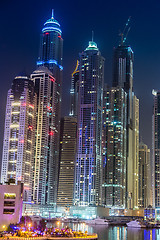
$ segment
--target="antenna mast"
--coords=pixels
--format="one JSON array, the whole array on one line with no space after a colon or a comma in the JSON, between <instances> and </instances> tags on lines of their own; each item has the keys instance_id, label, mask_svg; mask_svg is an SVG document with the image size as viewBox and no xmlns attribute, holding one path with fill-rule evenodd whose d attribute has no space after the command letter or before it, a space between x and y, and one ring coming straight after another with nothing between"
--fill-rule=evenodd
<instances>
[{"instance_id":1,"label":"antenna mast","mask_svg":"<svg viewBox=\"0 0 160 240\"><path fill-rule=\"evenodd\" d=\"M52 9L52 20L54 17L54 9Z\"/></svg>"},{"instance_id":2,"label":"antenna mast","mask_svg":"<svg viewBox=\"0 0 160 240\"><path fill-rule=\"evenodd\" d=\"M92 29L92 41L93 43L94 35L94 31Z\"/></svg>"}]
</instances>

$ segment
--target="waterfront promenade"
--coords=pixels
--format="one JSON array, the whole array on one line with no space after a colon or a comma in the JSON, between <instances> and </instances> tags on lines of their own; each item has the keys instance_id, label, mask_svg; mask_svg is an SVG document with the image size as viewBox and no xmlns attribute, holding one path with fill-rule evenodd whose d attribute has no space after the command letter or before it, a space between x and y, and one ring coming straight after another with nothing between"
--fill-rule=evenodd
<instances>
[{"instance_id":1,"label":"waterfront promenade","mask_svg":"<svg viewBox=\"0 0 160 240\"><path fill-rule=\"evenodd\" d=\"M74 239L79 240L83 239L83 240L87 239L85 240L96 240L98 239L98 235L96 234L92 234L94 235L90 235L83 237L28 237L30 238L26 237L1 237L1 239L14 240L70 240L68 239L72 240Z\"/></svg>"}]
</instances>

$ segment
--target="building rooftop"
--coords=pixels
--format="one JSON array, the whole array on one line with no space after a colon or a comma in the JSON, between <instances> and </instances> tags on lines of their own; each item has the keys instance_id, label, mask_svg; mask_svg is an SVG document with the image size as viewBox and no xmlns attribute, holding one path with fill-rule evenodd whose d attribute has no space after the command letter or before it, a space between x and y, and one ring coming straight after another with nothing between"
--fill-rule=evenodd
<instances>
[{"instance_id":1,"label":"building rooftop","mask_svg":"<svg viewBox=\"0 0 160 240\"><path fill-rule=\"evenodd\" d=\"M93 41L89 41L89 45L88 46L85 50L86 51L90 50L94 50L98 51L99 50L96 43Z\"/></svg>"},{"instance_id":2,"label":"building rooftop","mask_svg":"<svg viewBox=\"0 0 160 240\"><path fill-rule=\"evenodd\" d=\"M53 32L55 31L56 32L60 35L62 34L62 32L60 28L60 25L56 19L55 21L54 14L53 10L52 9L52 14L51 18L47 20L44 24L44 28L42 29L42 33Z\"/></svg>"}]
</instances>

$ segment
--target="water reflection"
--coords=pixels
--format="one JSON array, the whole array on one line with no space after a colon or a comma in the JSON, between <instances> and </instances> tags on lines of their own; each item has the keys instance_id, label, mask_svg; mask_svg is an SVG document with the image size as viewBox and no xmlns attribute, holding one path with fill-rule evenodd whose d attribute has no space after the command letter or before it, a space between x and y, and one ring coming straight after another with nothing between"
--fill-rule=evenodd
<instances>
[{"instance_id":1,"label":"water reflection","mask_svg":"<svg viewBox=\"0 0 160 240\"><path fill-rule=\"evenodd\" d=\"M64 223L57 225L57 223L54 223L53 226L62 228L68 226L75 230L80 230L84 232L86 231L89 233L97 233L99 237L98 239L101 240L160 240L160 229L141 229L122 227L109 227L105 225L105 226L100 225L90 226L84 223L77 224L75 223Z\"/></svg>"}]
</instances>

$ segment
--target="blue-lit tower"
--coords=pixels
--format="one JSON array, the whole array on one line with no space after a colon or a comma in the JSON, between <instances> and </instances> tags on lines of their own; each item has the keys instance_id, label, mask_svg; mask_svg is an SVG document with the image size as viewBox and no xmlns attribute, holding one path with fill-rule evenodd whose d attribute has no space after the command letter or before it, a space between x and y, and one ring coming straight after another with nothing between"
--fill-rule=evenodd
<instances>
[{"instance_id":1,"label":"blue-lit tower","mask_svg":"<svg viewBox=\"0 0 160 240\"><path fill-rule=\"evenodd\" d=\"M126 145L126 194L123 190L124 195L123 200L125 197L126 201L125 206L128 208L138 208L138 170L139 148L139 101L136 97L133 91L133 68L134 54L130 46L125 43L126 38L123 38L123 33L122 35L121 42L118 47L114 49L113 68L113 87L117 89L122 88L125 92L127 94L126 109L126 140L125 147ZM116 98L114 101L116 102ZM113 140L116 141L116 139Z\"/></svg>"},{"instance_id":2,"label":"blue-lit tower","mask_svg":"<svg viewBox=\"0 0 160 240\"><path fill-rule=\"evenodd\" d=\"M78 120L77 125L77 151L75 169L75 187L74 204L78 206L100 205L102 200L102 150L101 146L102 138L102 122L103 100L104 67L104 59L101 55L96 43L90 40L88 47L80 54L79 71L79 86L77 110L77 116Z\"/></svg>"},{"instance_id":3,"label":"blue-lit tower","mask_svg":"<svg viewBox=\"0 0 160 240\"><path fill-rule=\"evenodd\" d=\"M42 65L46 67L57 76L57 81L60 81L61 79L61 73L63 69L62 64L63 41L63 40L61 36L62 32L60 26L60 25L57 20L54 19L53 10L52 12L52 17L48 20L45 22L44 27L42 30L42 32L40 40L40 46L39 57L37 63L38 66L42 66Z\"/></svg>"},{"instance_id":4,"label":"blue-lit tower","mask_svg":"<svg viewBox=\"0 0 160 240\"><path fill-rule=\"evenodd\" d=\"M49 146L47 147L52 148L47 158L47 163L46 176L43 176L44 178L46 177L46 186L43 186L43 189L47 189L43 193L43 200L39 201L43 204L45 203L50 204L55 204L57 197L58 174L59 162L59 148L60 126L60 119L61 111L60 113L61 105L61 96L62 74L63 69L62 64L63 40L61 36L62 33L59 22L54 18L53 10L52 15L50 19L46 21L42 30L40 41L40 46L39 57L37 62L37 66L42 67L47 67L51 73L54 80L54 85L46 97L44 94L44 98L49 96L52 100L54 97L54 109L52 105L47 106L52 108L52 112L50 112L50 128L52 132L52 139L51 146L49 142ZM43 89L41 88L41 84L39 84L40 88L38 92L43 95ZM40 106L39 104L38 108L39 110ZM42 128L46 128L43 125ZM47 139L47 134L46 137ZM45 198L44 196L45 193Z\"/></svg>"}]
</instances>

